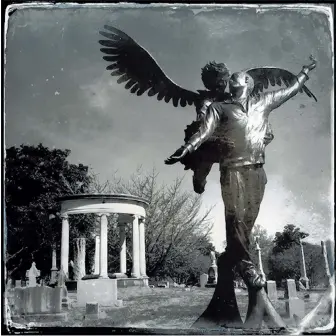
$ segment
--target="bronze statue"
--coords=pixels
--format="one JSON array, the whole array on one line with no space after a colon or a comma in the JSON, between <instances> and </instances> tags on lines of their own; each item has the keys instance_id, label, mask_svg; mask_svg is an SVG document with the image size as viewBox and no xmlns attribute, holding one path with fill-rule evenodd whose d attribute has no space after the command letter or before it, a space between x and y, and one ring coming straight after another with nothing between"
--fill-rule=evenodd
<instances>
[{"instance_id":1,"label":"bronze statue","mask_svg":"<svg viewBox=\"0 0 336 336\"><path fill-rule=\"evenodd\" d=\"M255 68L235 73L230 76L226 66L212 62L202 69L202 79L208 91L193 92L180 87L168 78L148 52L127 35L116 28L104 26L110 32L99 32L109 40L98 41L105 47L100 50L106 54L103 58L111 63L107 68L115 76L120 76L118 83L126 82L125 88L139 96L146 92L151 96L157 95L158 100L164 99L166 103L172 100L174 107L195 104L197 112L197 121L187 127L185 144L166 160L165 164L183 163L186 169L194 170L193 180L195 192L203 193L206 179L214 162L218 162L220 166L222 195L225 206L226 236L227 245L226 250L218 259L218 282L212 299L207 309L193 326L197 327L246 327L259 328L263 320L272 328L285 328L285 324L275 310L264 291L265 279L259 275L251 260L249 252L249 236L256 220L267 180L263 166L265 162L265 147L273 138L268 119L269 113L300 92L304 92L310 97L316 98L304 84L308 79L307 73L316 67L316 62L312 59L311 65L304 66L298 77L286 70L274 67ZM249 304L246 322L242 323L234 293L234 267L237 267L249 290ZM286 88L271 92L262 93L270 84L273 86L285 84ZM229 79L229 94L224 94Z\"/></svg>"},{"instance_id":2,"label":"bronze statue","mask_svg":"<svg viewBox=\"0 0 336 336\"><path fill-rule=\"evenodd\" d=\"M210 62L202 68L201 77L206 90L197 90L197 93L183 88L172 81L163 71L149 52L129 36L123 32L113 27L106 25L103 27L107 30L99 33L108 39L98 41L104 47L100 49L105 55L103 59L111 63L105 68L111 71L111 75L119 76L118 83L126 83L125 88L140 96L147 92L148 96L156 96L159 101L163 100L167 103L172 102L175 107L190 105L196 106L197 120L186 127L184 141L188 141L197 130L208 106L215 101L223 101L230 99L231 95L225 91L230 76L230 72L225 63ZM225 153L226 149L224 144L217 136L209 138L198 150L181 159L181 163L185 165L185 170L191 169L194 173L193 178L194 191L200 194L204 192L207 177L214 163L219 163L219 157ZM282 85L282 81L287 87L295 76L287 70L273 67L248 68L246 72L253 78L255 85L252 95L256 95L270 84L273 85ZM265 144L271 143L274 136L269 123L265 136ZM303 86L300 90L305 92L310 97L316 98L307 87Z\"/></svg>"},{"instance_id":3,"label":"bronze statue","mask_svg":"<svg viewBox=\"0 0 336 336\"><path fill-rule=\"evenodd\" d=\"M232 98L224 102L216 102L209 106L197 133L192 136L187 143L177 150L171 157L166 160L166 164L174 164L199 148L210 136L216 136L222 140L226 149L225 155L220 157L220 165L222 196L225 205L226 237L227 245L226 250L220 257L218 267L219 271L218 284L213 297L207 309L195 324L195 326L203 326L212 322L218 325L229 327L242 325L232 286L233 278L233 268L237 267L249 291L249 304L247 316L244 326L255 327L260 327L264 317L270 327L285 327L283 322L266 296L264 291L260 291L265 285L265 279L259 275L251 260L249 252L249 237L259 212L259 208L262 201L267 180L263 166L265 162L265 145L264 138L267 128L269 114L298 93L308 79L308 72L316 67L316 61L311 57L312 63L303 67L301 71L285 89L253 95L256 85L252 76L245 72L234 73L231 77L229 83Z\"/></svg>"}]
</instances>

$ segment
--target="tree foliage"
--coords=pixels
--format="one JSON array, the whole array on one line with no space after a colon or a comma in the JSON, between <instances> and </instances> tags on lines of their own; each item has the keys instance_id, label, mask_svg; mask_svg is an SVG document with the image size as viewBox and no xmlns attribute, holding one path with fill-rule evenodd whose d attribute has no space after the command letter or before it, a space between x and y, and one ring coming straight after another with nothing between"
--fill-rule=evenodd
<instances>
[{"instance_id":1,"label":"tree foliage","mask_svg":"<svg viewBox=\"0 0 336 336\"><path fill-rule=\"evenodd\" d=\"M273 241L274 246L268 260L269 274L270 278L277 281L279 285L283 279L294 279L299 280L302 275L301 272L301 253L300 240L309 236L309 234L301 231L300 228L296 227L292 224L288 224L284 228L283 232L277 232ZM326 276L325 265L321 248L319 245L302 242L304 254L307 276L310 280L311 286L325 284L327 280Z\"/></svg>"},{"instance_id":2,"label":"tree foliage","mask_svg":"<svg viewBox=\"0 0 336 336\"><path fill-rule=\"evenodd\" d=\"M182 179L176 179L171 185L159 184L158 175L154 168L152 172L143 172L141 168L129 179L124 180L115 176L112 181L101 183L95 177L92 187L92 191L130 194L142 197L150 201L147 209L145 237L147 273L150 277L162 278L169 276L179 281L196 280L200 272L207 272L210 262L204 260L204 256L209 254L213 247L210 241L209 237L212 226L209 216L210 210L203 214L200 213L201 197L192 193L183 191L181 187ZM131 250L132 239L127 243L128 251L128 259L132 259ZM116 253L111 250L112 258Z\"/></svg>"},{"instance_id":3,"label":"tree foliage","mask_svg":"<svg viewBox=\"0 0 336 336\"><path fill-rule=\"evenodd\" d=\"M90 181L88 173L88 167L82 164L75 165L68 162L69 150L51 149L40 144L36 146L22 145L18 147L11 147L6 149L5 168L5 195L7 234L6 266L9 274L14 272L14 276L21 277L31 265L33 258L42 272L50 271L51 263L51 246L55 243L59 246L60 242L61 226L60 218L55 215L61 210L56 198L67 194L82 193L87 192Z\"/></svg>"},{"instance_id":4,"label":"tree foliage","mask_svg":"<svg viewBox=\"0 0 336 336\"><path fill-rule=\"evenodd\" d=\"M279 232L275 233L273 253L281 252L288 249L294 245L298 245L300 240L305 238L309 236L309 234L301 231L300 228L296 227L292 224L287 224L284 228L283 232Z\"/></svg>"}]
</instances>

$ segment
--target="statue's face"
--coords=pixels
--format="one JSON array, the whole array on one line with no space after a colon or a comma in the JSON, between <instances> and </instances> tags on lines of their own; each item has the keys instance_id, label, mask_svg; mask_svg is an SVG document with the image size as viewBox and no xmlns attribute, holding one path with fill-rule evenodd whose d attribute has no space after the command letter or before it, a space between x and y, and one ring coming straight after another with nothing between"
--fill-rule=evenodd
<instances>
[{"instance_id":1,"label":"statue's face","mask_svg":"<svg viewBox=\"0 0 336 336\"><path fill-rule=\"evenodd\" d=\"M218 92L224 92L227 86L228 80L229 79L225 76L220 74L212 74L210 78L210 76L205 80L203 80L205 87Z\"/></svg>"},{"instance_id":2,"label":"statue's face","mask_svg":"<svg viewBox=\"0 0 336 336\"><path fill-rule=\"evenodd\" d=\"M252 90L254 85L253 83L253 79L251 76L244 72L235 72L237 73L233 73L229 81L229 87L230 93L234 96L240 98L238 97L247 96Z\"/></svg>"},{"instance_id":3,"label":"statue's face","mask_svg":"<svg viewBox=\"0 0 336 336\"><path fill-rule=\"evenodd\" d=\"M215 83L216 91L220 92L224 92L226 88L228 81L228 80L225 76L217 75Z\"/></svg>"}]
</instances>

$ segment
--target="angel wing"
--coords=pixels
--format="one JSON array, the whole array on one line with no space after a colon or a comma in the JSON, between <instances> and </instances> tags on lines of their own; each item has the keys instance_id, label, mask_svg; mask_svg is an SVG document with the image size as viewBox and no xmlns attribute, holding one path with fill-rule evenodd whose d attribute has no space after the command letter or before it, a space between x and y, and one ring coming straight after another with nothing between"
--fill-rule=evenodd
<instances>
[{"instance_id":1,"label":"angel wing","mask_svg":"<svg viewBox=\"0 0 336 336\"><path fill-rule=\"evenodd\" d=\"M261 67L259 68L251 68L244 71L247 73L254 79L254 88L251 94L254 95L259 93L268 88L269 83L273 86L277 85L281 86L283 84L288 87L296 77L294 74L289 71L280 68L272 67ZM304 85L300 91L300 92L304 92L310 97L317 101L315 95Z\"/></svg>"},{"instance_id":2,"label":"angel wing","mask_svg":"<svg viewBox=\"0 0 336 336\"><path fill-rule=\"evenodd\" d=\"M126 82L125 88L134 94L140 96L147 91L149 97L157 95L158 101L163 99L167 103L171 101L175 107L196 104L200 97L199 94L185 89L181 87L168 78L160 67L150 53L125 33L111 26L105 25L104 28L110 32L101 31L100 34L108 39L98 41L104 48L99 49L107 56L103 56L103 59L111 63L105 68L112 71L111 76L120 76L117 82L120 84Z\"/></svg>"}]
</instances>

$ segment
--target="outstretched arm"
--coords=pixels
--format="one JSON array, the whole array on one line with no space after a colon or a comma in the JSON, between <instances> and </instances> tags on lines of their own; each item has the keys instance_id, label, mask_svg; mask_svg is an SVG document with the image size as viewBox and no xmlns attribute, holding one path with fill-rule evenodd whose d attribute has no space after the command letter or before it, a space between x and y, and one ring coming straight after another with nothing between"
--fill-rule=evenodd
<instances>
[{"instance_id":1,"label":"outstretched arm","mask_svg":"<svg viewBox=\"0 0 336 336\"><path fill-rule=\"evenodd\" d=\"M201 120L206 114L206 112L208 108L212 103L213 102L209 99L203 99L200 104L196 107L197 119L197 120Z\"/></svg>"},{"instance_id":2,"label":"outstretched arm","mask_svg":"<svg viewBox=\"0 0 336 336\"><path fill-rule=\"evenodd\" d=\"M207 108L206 113L204 117L201 122L199 131L192 136L186 144L186 146L191 149L188 151L194 151L200 147L202 143L204 143L214 132L218 124L220 119L220 114L219 109L221 103L213 103Z\"/></svg>"},{"instance_id":3,"label":"outstretched arm","mask_svg":"<svg viewBox=\"0 0 336 336\"><path fill-rule=\"evenodd\" d=\"M262 99L265 106L265 111L271 112L273 110L277 108L290 99L296 95L304 85L304 84L309 78L308 73L316 67L316 61L311 58L312 62L309 66L303 66L302 70L292 84L287 88L274 91L266 93L262 95Z\"/></svg>"},{"instance_id":4,"label":"outstretched arm","mask_svg":"<svg viewBox=\"0 0 336 336\"><path fill-rule=\"evenodd\" d=\"M164 162L167 164L173 164L179 161L188 154L198 149L201 145L203 143L212 135L216 128L220 120L219 107L221 103L212 103L208 108L204 117L201 121L199 130L181 147L172 155Z\"/></svg>"}]
</instances>

